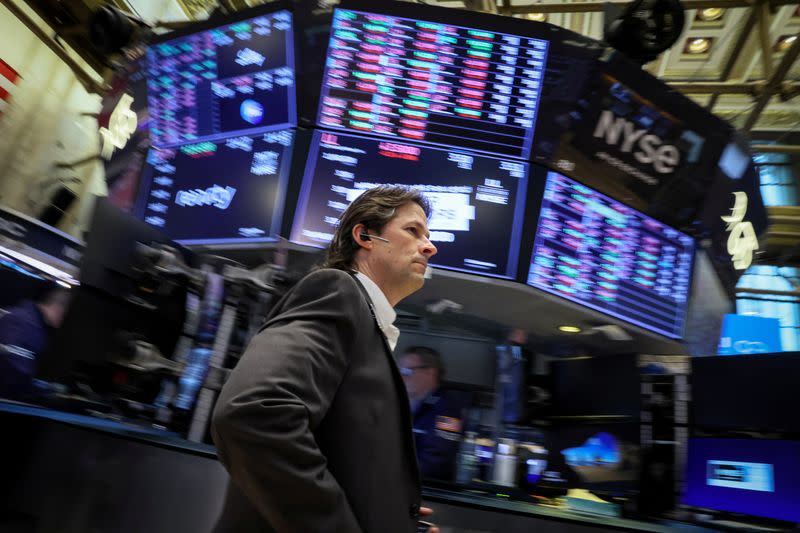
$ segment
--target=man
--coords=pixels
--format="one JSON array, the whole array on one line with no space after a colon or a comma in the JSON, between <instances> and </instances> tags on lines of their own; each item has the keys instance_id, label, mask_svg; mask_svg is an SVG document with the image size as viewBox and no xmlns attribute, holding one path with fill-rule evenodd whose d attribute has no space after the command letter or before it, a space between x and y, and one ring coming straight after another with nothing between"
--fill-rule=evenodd
<instances>
[{"instance_id":1,"label":"man","mask_svg":"<svg viewBox=\"0 0 800 533\"><path fill-rule=\"evenodd\" d=\"M431 512L420 508L420 485L415 456L408 399L391 352L399 336L392 307L423 286L428 259L437 252L430 240L427 223L431 208L417 191L395 187L379 187L361 194L343 214L332 241L325 267L306 276L276 304L260 333L253 340L223 388L213 418L212 431L220 459L233 478L216 532L341 533L415 533L419 516Z\"/></svg>"},{"instance_id":2,"label":"man","mask_svg":"<svg viewBox=\"0 0 800 533\"><path fill-rule=\"evenodd\" d=\"M410 399L413 416L413 428L420 471L424 478L452 481L454 474L456 455L458 451L463 422L462 409L467 406L465 401L454 393L442 390L441 381L444 375L444 367L439 353L435 350L421 345L406 349L400 360L400 369Z\"/></svg>"},{"instance_id":3,"label":"man","mask_svg":"<svg viewBox=\"0 0 800 533\"><path fill-rule=\"evenodd\" d=\"M60 327L69 304L70 295L69 290L54 283L48 283L42 288L34 299L26 299L10 309L7 313L0 318L0 397L23 400L32 392L33 381L36 371L36 359L47 347L54 329Z\"/></svg>"}]
</instances>

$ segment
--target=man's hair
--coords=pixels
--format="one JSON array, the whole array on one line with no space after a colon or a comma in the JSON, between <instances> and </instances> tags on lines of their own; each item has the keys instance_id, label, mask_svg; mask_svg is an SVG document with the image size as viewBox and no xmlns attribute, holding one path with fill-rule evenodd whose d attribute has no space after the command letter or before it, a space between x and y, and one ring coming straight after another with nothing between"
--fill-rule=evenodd
<instances>
[{"instance_id":1,"label":"man's hair","mask_svg":"<svg viewBox=\"0 0 800 533\"><path fill-rule=\"evenodd\" d=\"M430 204L420 192L411 188L395 186L380 186L368 190L355 199L345 211L342 216L328 250L324 267L350 271L354 269L355 254L361 248L353 238L352 229L359 224L364 224L366 233L370 230L381 232L386 224L395 216L396 209L412 201L422 208L426 217L430 217L431 209Z\"/></svg>"},{"instance_id":2,"label":"man's hair","mask_svg":"<svg viewBox=\"0 0 800 533\"><path fill-rule=\"evenodd\" d=\"M419 357L422 365L436 369L439 382L443 379L445 372L445 368L440 353L436 350L432 348L424 346L412 346L404 350L403 356L415 354Z\"/></svg>"}]
</instances>

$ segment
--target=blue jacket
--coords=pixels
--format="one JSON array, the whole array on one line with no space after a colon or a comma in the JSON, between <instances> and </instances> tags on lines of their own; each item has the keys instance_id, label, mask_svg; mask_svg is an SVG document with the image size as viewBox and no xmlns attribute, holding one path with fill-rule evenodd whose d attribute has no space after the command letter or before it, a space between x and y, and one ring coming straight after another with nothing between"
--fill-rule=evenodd
<instances>
[{"instance_id":1,"label":"blue jacket","mask_svg":"<svg viewBox=\"0 0 800 533\"><path fill-rule=\"evenodd\" d=\"M46 347L50 329L47 325L41 312L35 303L30 300L26 300L16 306L11 308L8 313L0 318L0 397L15 399L19 399L25 396L30 391L36 370L36 358Z\"/></svg>"},{"instance_id":2,"label":"blue jacket","mask_svg":"<svg viewBox=\"0 0 800 533\"><path fill-rule=\"evenodd\" d=\"M463 430L463 409L469 406L465 396L457 392L444 390L440 388L433 392L419 405L414 414L413 421L413 428L419 467L422 477L448 481L453 479L455 468L455 459L458 451Z\"/></svg>"}]
</instances>

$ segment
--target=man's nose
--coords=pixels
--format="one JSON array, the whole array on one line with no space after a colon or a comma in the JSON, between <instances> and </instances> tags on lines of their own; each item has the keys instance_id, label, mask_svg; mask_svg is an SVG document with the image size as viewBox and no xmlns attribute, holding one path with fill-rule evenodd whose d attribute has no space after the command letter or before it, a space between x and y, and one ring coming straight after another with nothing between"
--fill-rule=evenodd
<instances>
[{"instance_id":1,"label":"man's nose","mask_svg":"<svg viewBox=\"0 0 800 533\"><path fill-rule=\"evenodd\" d=\"M427 258L429 258L436 254L438 250L434 244L426 237L422 247L421 253Z\"/></svg>"}]
</instances>

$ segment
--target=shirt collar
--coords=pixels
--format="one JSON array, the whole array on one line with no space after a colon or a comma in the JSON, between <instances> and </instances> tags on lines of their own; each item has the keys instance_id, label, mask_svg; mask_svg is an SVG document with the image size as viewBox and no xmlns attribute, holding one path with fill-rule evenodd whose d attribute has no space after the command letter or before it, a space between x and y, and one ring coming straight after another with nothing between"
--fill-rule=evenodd
<instances>
[{"instance_id":1,"label":"shirt collar","mask_svg":"<svg viewBox=\"0 0 800 533\"><path fill-rule=\"evenodd\" d=\"M356 272L356 276L366 290L376 314L376 319L380 328L387 340L392 351L395 349L399 336L399 329L393 325L396 318L396 313L383 292L375 282L362 272Z\"/></svg>"}]
</instances>

